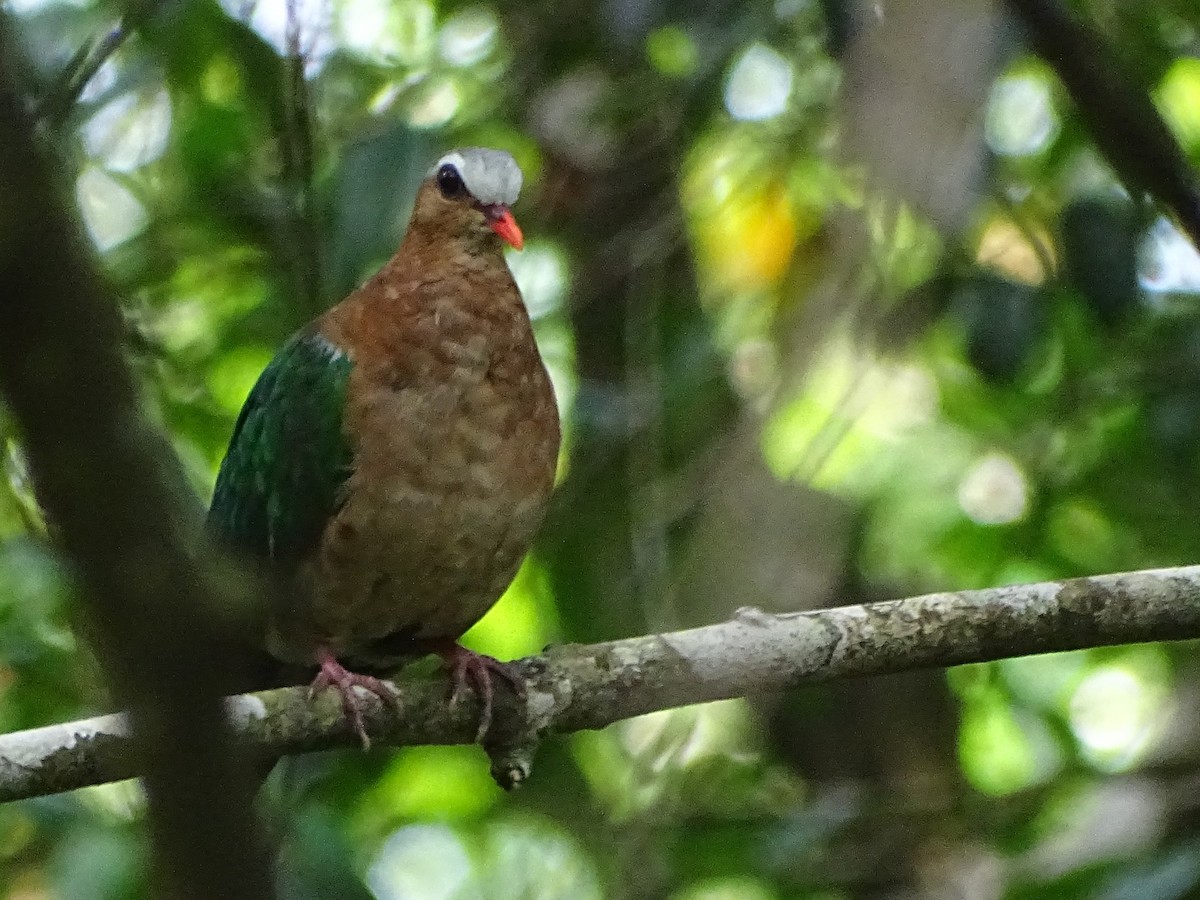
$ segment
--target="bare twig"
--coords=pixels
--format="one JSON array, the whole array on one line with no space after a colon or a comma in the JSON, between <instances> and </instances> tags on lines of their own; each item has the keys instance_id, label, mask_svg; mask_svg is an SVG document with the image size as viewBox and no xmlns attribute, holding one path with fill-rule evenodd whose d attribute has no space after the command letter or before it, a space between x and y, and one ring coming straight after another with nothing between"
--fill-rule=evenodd
<instances>
[{"instance_id":1,"label":"bare twig","mask_svg":"<svg viewBox=\"0 0 1200 900\"><path fill-rule=\"evenodd\" d=\"M95 35L81 46L64 67L37 107L35 116L39 122L53 130L61 126L85 89L100 69L157 8L157 0L130 0L124 5L125 13L115 26Z\"/></svg>"},{"instance_id":2,"label":"bare twig","mask_svg":"<svg viewBox=\"0 0 1200 900\"><path fill-rule=\"evenodd\" d=\"M519 662L530 686L522 703L507 695L488 747L497 780L509 786L528 776L533 752L542 734L590 729L656 710L797 687L807 683L985 661L1030 654L1136 642L1200 638L1200 566L943 594L779 616L747 608L723 624L586 646L567 645ZM0 736L0 802L46 794L132 776L139 771L123 750L127 740L122 716L107 716ZM245 695L228 701L238 735L254 750L276 755L359 745L335 698L325 695L312 702L299 686ZM472 704L448 705L441 683L406 679L398 683L400 714L364 693L367 725L379 745L471 743L474 739L478 712Z\"/></svg>"},{"instance_id":3,"label":"bare twig","mask_svg":"<svg viewBox=\"0 0 1200 900\"><path fill-rule=\"evenodd\" d=\"M103 65L122 45L130 33L126 23L122 21L104 33L94 36L75 53L46 94L37 110L37 118L52 129L60 127L87 85Z\"/></svg>"}]
</instances>

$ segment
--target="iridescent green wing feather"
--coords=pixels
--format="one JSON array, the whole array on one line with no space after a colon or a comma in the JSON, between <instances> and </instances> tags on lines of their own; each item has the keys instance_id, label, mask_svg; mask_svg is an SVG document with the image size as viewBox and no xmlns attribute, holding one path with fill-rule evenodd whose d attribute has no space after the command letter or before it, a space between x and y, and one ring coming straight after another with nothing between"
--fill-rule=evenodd
<instances>
[{"instance_id":1,"label":"iridescent green wing feather","mask_svg":"<svg viewBox=\"0 0 1200 900\"><path fill-rule=\"evenodd\" d=\"M351 360L322 336L311 329L298 333L284 346L260 376L243 407L219 473L207 521L210 533L226 544L243 552L287 563L296 563L315 548L322 531L341 503L340 493L352 466L351 449L342 428Z\"/></svg>"}]
</instances>

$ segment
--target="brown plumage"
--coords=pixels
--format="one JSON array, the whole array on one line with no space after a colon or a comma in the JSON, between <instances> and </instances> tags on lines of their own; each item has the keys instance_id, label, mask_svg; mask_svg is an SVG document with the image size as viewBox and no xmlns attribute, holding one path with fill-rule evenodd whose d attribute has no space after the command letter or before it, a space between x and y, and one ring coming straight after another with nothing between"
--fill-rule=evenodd
<instances>
[{"instance_id":1,"label":"brown plumage","mask_svg":"<svg viewBox=\"0 0 1200 900\"><path fill-rule=\"evenodd\" d=\"M346 711L365 741L354 684L389 697L381 682L353 670L379 669L427 652L441 653L451 668L456 694L469 683L483 699L482 734L491 718L491 673L513 680L502 664L458 647L457 638L486 613L512 579L541 522L552 488L560 438L557 407L526 311L502 253L501 237L519 246L521 237L507 209L515 197L512 159L495 151L466 150L446 155L421 186L406 236L397 252L379 272L294 340L310 342L306 365L344 372L339 428L349 458L316 536L289 559L290 600L271 615L266 647L281 661L321 667L313 689L334 686L341 692ZM286 412L278 418L295 423L321 415ZM269 531L269 555L278 555L276 531ZM283 462L284 480L303 482ZM274 406L297 402L284 395ZM228 457L235 457L236 433Z\"/></svg>"}]
</instances>

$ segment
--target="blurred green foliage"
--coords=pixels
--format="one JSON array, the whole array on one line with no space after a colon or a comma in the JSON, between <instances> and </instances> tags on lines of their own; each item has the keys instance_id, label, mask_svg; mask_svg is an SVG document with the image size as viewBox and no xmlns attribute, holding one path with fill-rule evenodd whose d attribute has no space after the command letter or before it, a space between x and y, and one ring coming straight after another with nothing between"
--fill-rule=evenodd
<instances>
[{"instance_id":1,"label":"blurred green foliage","mask_svg":"<svg viewBox=\"0 0 1200 900\"><path fill-rule=\"evenodd\" d=\"M290 80L284 0L186 0L135 9L96 0L3 0L23 39L30 99L62 154L82 219L124 301L130 358L198 496L206 498L237 411L258 373L288 333L359 283L398 243L414 187L440 148L477 143L511 149L527 174L518 214L530 243L512 258L567 420L559 499L536 553L467 643L505 658L535 652L550 641L599 639L713 620L748 602L783 609L1193 562L1200 538L1200 254L1141 196L1131 196L1098 154L1051 69L1023 52L1014 29L993 20L983 60L966 45L921 46L945 15L995 16L984 4L951 4L913 31L885 37L886 61L866 52L875 14L845 0L755 3L295 0L304 91ZM291 898L649 898L752 900L922 896L978 898L1177 898L1200 895L1198 661L1191 645L1081 651L671 711L547 743L526 789L503 796L476 748L415 748L297 758L266 790L279 839L281 895ZM50 724L106 708L60 565L46 549L14 430L0 417L6 477L0 480L0 731ZM147 898L140 792L127 783L0 807L0 898ZM1145 5L1074 1L1117 45L1194 163L1200 166L1200 9L1188 0ZM71 71L125 15L125 33L71 103ZM884 131L879 114L857 121L863 96L886 96L911 134ZM877 7L881 22L922 6L898 0ZM945 83L980 96L959 116Z\"/></svg>"}]
</instances>

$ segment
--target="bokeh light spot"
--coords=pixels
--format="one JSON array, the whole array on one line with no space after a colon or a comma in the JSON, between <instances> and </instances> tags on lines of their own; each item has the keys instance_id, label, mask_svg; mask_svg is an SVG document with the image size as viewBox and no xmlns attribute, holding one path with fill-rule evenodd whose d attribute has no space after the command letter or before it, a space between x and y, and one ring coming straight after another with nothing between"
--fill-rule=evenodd
<instances>
[{"instance_id":1,"label":"bokeh light spot","mask_svg":"<svg viewBox=\"0 0 1200 900\"><path fill-rule=\"evenodd\" d=\"M1165 688L1144 673L1120 664L1097 667L1083 678L1071 698L1069 712L1071 728L1089 762L1106 771L1126 770L1139 760L1157 734L1164 712Z\"/></svg>"},{"instance_id":2,"label":"bokeh light spot","mask_svg":"<svg viewBox=\"0 0 1200 900\"><path fill-rule=\"evenodd\" d=\"M347 48L362 55L382 61L395 57L398 49L390 15L391 5L383 0L342 0L339 11L338 24L343 42Z\"/></svg>"},{"instance_id":3,"label":"bokeh light spot","mask_svg":"<svg viewBox=\"0 0 1200 900\"><path fill-rule=\"evenodd\" d=\"M646 54L652 66L662 74L677 78L686 77L694 72L699 62L699 53L695 42L683 29L676 26L664 26L651 32L646 41Z\"/></svg>"},{"instance_id":4,"label":"bokeh light spot","mask_svg":"<svg viewBox=\"0 0 1200 900\"><path fill-rule=\"evenodd\" d=\"M207 383L214 400L229 413L235 414L240 411L250 391L273 356L273 351L268 348L247 346L235 349L221 356L208 375Z\"/></svg>"},{"instance_id":5,"label":"bokeh light spot","mask_svg":"<svg viewBox=\"0 0 1200 900\"><path fill-rule=\"evenodd\" d=\"M498 801L503 794L489 774L486 762L472 746L418 746L405 748L399 752L381 779L370 788L361 804L364 818L369 819L377 815L423 820L458 820L476 818Z\"/></svg>"},{"instance_id":6,"label":"bokeh light spot","mask_svg":"<svg viewBox=\"0 0 1200 900\"><path fill-rule=\"evenodd\" d=\"M1168 69L1156 92L1156 100L1163 115L1182 144L1194 153L1200 150L1200 58L1193 56L1181 56Z\"/></svg>"},{"instance_id":7,"label":"bokeh light spot","mask_svg":"<svg viewBox=\"0 0 1200 900\"><path fill-rule=\"evenodd\" d=\"M560 897L575 900L601 900L603 894L594 863L577 840L567 831L551 822L530 817L513 818L489 824L485 832L480 864L481 882L486 877L488 888L472 896L524 900L555 900Z\"/></svg>"},{"instance_id":8,"label":"bokeh light spot","mask_svg":"<svg viewBox=\"0 0 1200 900\"><path fill-rule=\"evenodd\" d=\"M989 147L998 154L1012 156L1023 156L1037 153L1046 147L1059 131L1059 122L1053 106L1048 83L1043 79L1030 74L1023 74L1000 78L993 87L986 114L985 135Z\"/></svg>"},{"instance_id":9,"label":"bokeh light spot","mask_svg":"<svg viewBox=\"0 0 1200 900\"><path fill-rule=\"evenodd\" d=\"M205 69L201 84L202 93L206 101L215 105L234 105L244 88L240 74L234 62L226 56L216 56Z\"/></svg>"},{"instance_id":10,"label":"bokeh light spot","mask_svg":"<svg viewBox=\"0 0 1200 900\"><path fill-rule=\"evenodd\" d=\"M169 96L164 89L123 94L101 107L82 128L82 137L86 151L92 158L111 171L128 172L159 158L166 149L172 121L172 110Z\"/></svg>"},{"instance_id":11,"label":"bokeh light spot","mask_svg":"<svg viewBox=\"0 0 1200 900\"><path fill-rule=\"evenodd\" d=\"M791 93L794 74L790 62L775 50L761 43L755 43L746 50L734 65L727 79L724 96L726 108L733 117L740 120L757 121L773 118L784 111Z\"/></svg>"},{"instance_id":12,"label":"bokeh light spot","mask_svg":"<svg viewBox=\"0 0 1200 900\"><path fill-rule=\"evenodd\" d=\"M398 3L392 1L391 6L397 18L397 61L410 65L416 65L426 61L430 58L436 46L436 13L433 5L422 0L402 0Z\"/></svg>"},{"instance_id":13,"label":"bokeh light spot","mask_svg":"<svg viewBox=\"0 0 1200 900\"><path fill-rule=\"evenodd\" d=\"M701 257L716 282L727 290L744 291L762 288L775 283L783 276L791 259L797 236L797 221L783 186L777 183L763 186L757 190L744 190L732 196L713 214L698 221L698 241Z\"/></svg>"},{"instance_id":14,"label":"bokeh light spot","mask_svg":"<svg viewBox=\"0 0 1200 900\"><path fill-rule=\"evenodd\" d=\"M439 36L438 45L442 58L452 65L462 67L474 65L486 59L493 52L499 32L499 24L492 10L481 7L474 7L457 12L444 25Z\"/></svg>"},{"instance_id":15,"label":"bokeh light spot","mask_svg":"<svg viewBox=\"0 0 1200 900\"><path fill-rule=\"evenodd\" d=\"M427 81L414 90L414 98L408 110L408 121L413 127L425 129L434 128L444 125L451 120L459 108L461 97L457 86L453 81L446 78L435 78Z\"/></svg>"},{"instance_id":16,"label":"bokeh light spot","mask_svg":"<svg viewBox=\"0 0 1200 900\"><path fill-rule=\"evenodd\" d=\"M93 103L116 86L120 70L118 63L120 56L107 59L88 81L80 93L79 97L80 103Z\"/></svg>"},{"instance_id":17,"label":"bokeh light spot","mask_svg":"<svg viewBox=\"0 0 1200 900\"><path fill-rule=\"evenodd\" d=\"M1029 501L1029 486L1024 472L1012 458L1004 454L992 453L983 457L971 466L960 481L958 499L960 507L969 518L981 525L997 525L1010 523L1024 517Z\"/></svg>"},{"instance_id":18,"label":"bokeh light spot","mask_svg":"<svg viewBox=\"0 0 1200 900\"><path fill-rule=\"evenodd\" d=\"M559 309L566 292L568 274L566 257L557 247L544 241L529 241L521 253L508 253L508 261L531 318L536 320L553 313Z\"/></svg>"},{"instance_id":19,"label":"bokeh light spot","mask_svg":"<svg viewBox=\"0 0 1200 900\"><path fill-rule=\"evenodd\" d=\"M960 758L964 773L975 787L986 794L997 796L1008 794L1029 786L1036 776L1036 763L1032 745L1014 715L1011 707L998 697L990 696L985 699L968 704L964 711L959 739Z\"/></svg>"},{"instance_id":20,"label":"bokeh light spot","mask_svg":"<svg viewBox=\"0 0 1200 900\"><path fill-rule=\"evenodd\" d=\"M299 36L299 45L307 64L307 74L312 75L320 70L329 54L334 50L336 29L332 27L330 4L325 0L294 0ZM242 0L219 0L222 6L230 16L248 24L281 55L287 52L288 12L288 0L256 0L252 4Z\"/></svg>"},{"instance_id":21,"label":"bokeh light spot","mask_svg":"<svg viewBox=\"0 0 1200 900\"><path fill-rule=\"evenodd\" d=\"M367 874L367 884L379 900L449 900L458 896L469 883L472 872L471 859L462 841L451 828L440 825L412 825L401 828L387 838Z\"/></svg>"},{"instance_id":22,"label":"bokeh light spot","mask_svg":"<svg viewBox=\"0 0 1200 900\"><path fill-rule=\"evenodd\" d=\"M140 232L146 225L147 215L143 206L129 190L106 172L96 167L87 167L76 181L76 195L85 225L97 249L104 252L128 240Z\"/></svg>"},{"instance_id":23,"label":"bokeh light spot","mask_svg":"<svg viewBox=\"0 0 1200 900\"><path fill-rule=\"evenodd\" d=\"M510 659L538 652L557 636L557 624L545 576L533 557L526 559L511 585L483 618L470 629L464 637L464 644L476 650L501 659Z\"/></svg>"},{"instance_id":24,"label":"bokeh light spot","mask_svg":"<svg viewBox=\"0 0 1200 900\"><path fill-rule=\"evenodd\" d=\"M1144 289L1155 292L1200 292L1200 253L1182 233L1167 218L1159 218L1150 229L1142 245L1138 265L1139 282Z\"/></svg>"},{"instance_id":25,"label":"bokeh light spot","mask_svg":"<svg viewBox=\"0 0 1200 900\"><path fill-rule=\"evenodd\" d=\"M1046 275L1040 253L1054 243L1048 235L1030 236L1009 221L997 220L987 226L980 239L976 258L982 266L997 270L1017 282L1033 286L1041 285L1045 280ZM1041 246L1036 246L1031 242L1036 238Z\"/></svg>"}]
</instances>

